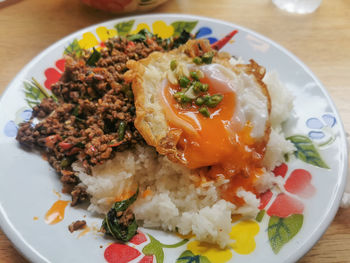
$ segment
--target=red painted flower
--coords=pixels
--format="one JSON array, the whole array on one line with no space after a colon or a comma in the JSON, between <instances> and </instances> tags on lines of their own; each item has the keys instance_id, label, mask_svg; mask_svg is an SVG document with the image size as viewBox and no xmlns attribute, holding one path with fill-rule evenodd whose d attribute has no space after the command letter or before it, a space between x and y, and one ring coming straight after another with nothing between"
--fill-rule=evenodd
<instances>
[{"instance_id":1,"label":"red painted flower","mask_svg":"<svg viewBox=\"0 0 350 263\"><path fill-rule=\"evenodd\" d=\"M123 11L125 7L131 3L133 1L131 0L82 0L82 2L92 7L102 10L112 12L116 12Z\"/></svg>"},{"instance_id":2,"label":"red painted flower","mask_svg":"<svg viewBox=\"0 0 350 263\"><path fill-rule=\"evenodd\" d=\"M109 263L127 263L134 260L142 255L140 251L137 247L133 246L130 246L127 244L114 243L109 246L106 249L104 253L105 260ZM147 238L144 233L143 233L139 231L138 232L129 242L130 245L130 243L137 246L147 241ZM145 255L137 262L142 263L153 263L153 256L147 256Z\"/></svg>"},{"instance_id":3,"label":"red painted flower","mask_svg":"<svg viewBox=\"0 0 350 263\"><path fill-rule=\"evenodd\" d=\"M55 83L59 80L63 73L65 65L65 59L60 59L55 62L55 64L56 68L50 68L46 69L44 73L46 77L46 81L44 83L45 87L50 90L51 90L51 85Z\"/></svg>"},{"instance_id":4,"label":"red painted flower","mask_svg":"<svg viewBox=\"0 0 350 263\"><path fill-rule=\"evenodd\" d=\"M261 201L259 209L263 209L267 207L267 213L270 216L277 216L283 218L287 217L293 214L302 214L304 210L304 206L303 202L294 196L297 196L302 199L311 197L315 194L316 188L311 184L312 176L307 170L301 169L294 169L288 176L288 167L286 164L282 164L273 171L276 176L280 176L284 178L284 187L287 193L281 193L276 196L269 190L260 196ZM268 207L271 200L273 200L271 205Z\"/></svg>"}]
</instances>

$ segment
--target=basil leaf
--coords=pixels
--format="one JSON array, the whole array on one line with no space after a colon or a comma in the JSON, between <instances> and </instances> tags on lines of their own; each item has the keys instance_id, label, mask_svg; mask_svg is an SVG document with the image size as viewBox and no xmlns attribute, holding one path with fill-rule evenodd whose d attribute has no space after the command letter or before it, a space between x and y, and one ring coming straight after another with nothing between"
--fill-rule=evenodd
<instances>
[{"instance_id":1,"label":"basil leaf","mask_svg":"<svg viewBox=\"0 0 350 263\"><path fill-rule=\"evenodd\" d=\"M128 199L121 201L115 203L109 211L103 221L101 228L104 229L105 233L112 236L116 239L125 242L129 241L137 232L138 225L137 225L135 217L131 210L128 210L129 207L137 198L139 190L137 190L135 194ZM130 215L132 212L132 217L126 220L128 224L126 226L125 217Z\"/></svg>"},{"instance_id":2,"label":"basil leaf","mask_svg":"<svg viewBox=\"0 0 350 263\"><path fill-rule=\"evenodd\" d=\"M93 47L93 52L88 59L87 58L86 64L90 66L95 66L97 62L101 57L101 55L99 51L98 51L94 48Z\"/></svg>"},{"instance_id":3,"label":"basil leaf","mask_svg":"<svg viewBox=\"0 0 350 263\"><path fill-rule=\"evenodd\" d=\"M152 38L154 35L146 29L143 29L141 30L136 34L131 35L127 36L127 39L130 41L138 42L142 42L148 38Z\"/></svg>"},{"instance_id":4,"label":"basil leaf","mask_svg":"<svg viewBox=\"0 0 350 263\"><path fill-rule=\"evenodd\" d=\"M115 203L112 208L117 212L119 211L123 211L127 210L127 209L130 205L136 201L139 191L139 189L137 189L136 193L128 199L121 201Z\"/></svg>"},{"instance_id":5,"label":"basil leaf","mask_svg":"<svg viewBox=\"0 0 350 263\"><path fill-rule=\"evenodd\" d=\"M176 48L183 44L185 44L191 37L190 33L188 32L189 31L183 30L180 35L176 38L174 39L173 44L173 48Z\"/></svg>"},{"instance_id":6,"label":"basil leaf","mask_svg":"<svg viewBox=\"0 0 350 263\"><path fill-rule=\"evenodd\" d=\"M325 168L329 169L328 165L324 162L313 143L312 142L308 137L301 135L296 135L286 138L291 141L295 146L297 150L294 153L297 158L305 162L318 167Z\"/></svg>"},{"instance_id":7,"label":"basil leaf","mask_svg":"<svg viewBox=\"0 0 350 263\"><path fill-rule=\"evenodd\" d=\"M145 40L146 40L146 36L138 33L138 34L131 35L126 38L130 41L137 42L141 42Z\"/></svg>"}]
</instances>

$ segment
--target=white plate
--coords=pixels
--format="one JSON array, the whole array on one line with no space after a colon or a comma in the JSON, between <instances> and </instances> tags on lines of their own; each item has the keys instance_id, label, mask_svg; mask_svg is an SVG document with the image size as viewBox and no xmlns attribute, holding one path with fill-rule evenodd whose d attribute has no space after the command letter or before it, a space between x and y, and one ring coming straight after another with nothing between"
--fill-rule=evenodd
<instances>
[{"instance_id":1,"label":"white plate","mask_svg":"<svg viewBox=\"0 0 350 263\"><path fill-rule=\"evenodd\" d=\"M89 226L99 227L101 219L80 208L67 207L65 219L56 225L47 225L44 221L44 214L59 197L53 191L59 191L61 187L58 177L48 163L37 154L27 152L20 148L14 138L18 123L27 119L30 113L25 98L23 82L34 77L43 85L47 85L61 74L60 64L55 64L62 56L64 51L75 38L80 45L89 48L97 44L106 37L106 29L114 29L115 24L134 20L131 30L135 30L138 24L146 23L152 31L163 37L167 37L184 25L194 33L200 30L199 36L213 41L223 36L234 29L239 31L232 42L223 49L247 61L252 58L269 70L275 69L283 82L295 97L294 111L284 127L287 136L302 135L301 140L311 149L309 163L297 158L288 162L283 168L289 167L285 177L287 193L276 201L272 199L266 208L267 212L260 223L253 221L249 223L236 222L233 227L241 233L231 241L237 245L223 251L212 249L202 252L202 257L196 257L199 249L193 239L176 248L160 248L165 253L164 262L174 262L185 250L190 249L180 262L195 262L196 258L205 263L204 256L212 262L294 262L306 253L317 241L331 222L338 208L345 185L347 152L343 126L334 105L324 87L308 68L292 54L274 42L254 32L236 25L208 18L184 15L157 14L153 15L131 17L107 22L89 27L64 38L44 51L29 63L13 80L2 97L0 105L0 164L2 169L0 176L0 221L2 229L18 249L32 262L105 262L104 253L111 241L92 231L78 238L79 233L70 234L66 227L72 222L85 216ZM142 259L156 261L155 256L144 257L142 250L146 245L149 252L155 245L150 243L149 233L164 244L172 244L181 241L180 237L160 231L141 229L145 235L141 235L139 242L118 247L110 247L109 250L117 254L126 249L130 258L133 254L137 257L130 261L122 261L123 256L119 255L118 262L138 262ZM62 195L61 200L69 200L70 196ZM183 21L192 23L174 23L176 21ZM277 228L280 232L280 240L276 232ZM251 248L242 251L241 246ZM323 161L314 154L318 152ZM300 153L307 148L300 147ZM328 170L319 166L329 166ZM114 34L113 30L108 33Z\"/></svg>"}]
</instances>

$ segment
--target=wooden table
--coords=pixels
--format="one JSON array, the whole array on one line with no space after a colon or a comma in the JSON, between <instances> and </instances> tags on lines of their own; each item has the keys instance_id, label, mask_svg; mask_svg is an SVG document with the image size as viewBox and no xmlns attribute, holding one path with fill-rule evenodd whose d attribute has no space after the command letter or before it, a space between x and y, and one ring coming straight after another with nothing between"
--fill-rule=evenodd
<instances>
[{"instance_id":1,"label":"wooden table","mask_svg":"<svg viewBox=\"0 0 350 263\"><path fill-rule=\"evenodd\" d=\"M350 131L350 77L350 0L324 0L320 8L313 14L300 16L287 14L279 10L268 0L191 0L171 0L156 9L151 13L181 13L207 16L232 22L247 27L268 37L290 50L310 67L328 89L339 110L346 129ZM60 0L50 1L34 0L28 1L24 0L0 10L0 56L2 63L0 71L0 93L4 90L6 86L21 68L31 60L39 52L63 37L77 30L90 25L117 17L117 15L105 13L86 7L77 0ZM350 209L340 209L331 225L325 234L316 245L300 262L350 262ZM0 230L0 262L14 263L27 262L13 247L4 234Z\"/></svg>"}]
</instances>

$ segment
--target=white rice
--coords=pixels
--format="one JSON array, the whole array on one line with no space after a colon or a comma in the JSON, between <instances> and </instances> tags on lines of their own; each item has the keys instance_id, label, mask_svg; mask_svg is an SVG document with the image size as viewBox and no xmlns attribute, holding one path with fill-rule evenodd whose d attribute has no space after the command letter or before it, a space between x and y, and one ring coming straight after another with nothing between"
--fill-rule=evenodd
<instances>
[{"instance_id":1,"label":"white rice","mask_svg":"<svg viewBox=\"0 0 350 263\"><path fill-rule=\"evenodd\" d=\"M79 171L79 178L91 196L89 211L104 214L109 210L116 198L122 194L125 189L134 189L135 184L139 185L140 194L133 206L133 210L137 219L144 227L159 228L171 231L177 231L181 234L193 233L197 240L216 243L221 247L227 246L230 242L229 235L232 223L231 214L242 214L243 216L254 217L258 212L259 201L253 193L241 189L237 190L237 195L245 200L246 206L237 208L231 203L219 198L218 186L227 183L224 179L215 183L208 182L197 188L194 181L199 179L191 175L191 171L180 165L170 162L166 157L157 155L154 148L138 146L135 149L117 153L114 159L92 169L93 176L87 175L81 165L77 162L73 164L74 171ZM290 94L282 85L278 79L277 74L267 74L264 81L268 86L272 101L272 108L271 117L272 129L264 161L267 170L257 183L257 189L262 192L270 188L275 184L279 185L279 179L274 177L270 171L282 162L284 154L293 151L293 146L290 142L285 140L280 124L288 117L292 108L292 98ZM147 190L153 193L143 198L143 193Z\"/></svg>"}]
</instances>

